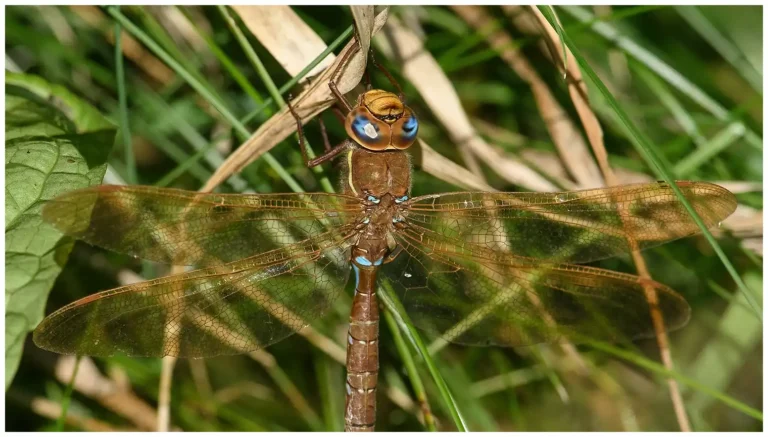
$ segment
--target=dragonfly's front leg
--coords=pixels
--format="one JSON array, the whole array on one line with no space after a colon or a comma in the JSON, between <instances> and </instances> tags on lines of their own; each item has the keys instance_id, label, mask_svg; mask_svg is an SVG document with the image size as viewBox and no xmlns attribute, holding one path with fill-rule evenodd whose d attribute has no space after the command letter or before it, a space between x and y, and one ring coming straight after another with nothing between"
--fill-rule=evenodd
<instances>
[{"instance_id":1,"label":"dragonfly's front leg","mask_svg":"<svg viewBox=\"0 0 768 437\"><path fill-rule=\"evenodd\" d=\"M300 117L292 106L290 95L287 103L289 110L296 121L299 140L300 149L305 165L311 168L330 160L348 148L349 140L344 141L332 149L326 135L324 125L322 129L324 136L325 148L326 152L322 155L310 160L307 154L303 130L303 125Z\"/></svg>"}]
</instances>

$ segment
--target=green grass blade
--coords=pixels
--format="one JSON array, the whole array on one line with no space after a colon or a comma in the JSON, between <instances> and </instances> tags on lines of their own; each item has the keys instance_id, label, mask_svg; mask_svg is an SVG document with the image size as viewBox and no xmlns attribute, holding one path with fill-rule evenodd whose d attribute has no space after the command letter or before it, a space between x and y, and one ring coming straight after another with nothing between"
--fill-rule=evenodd
<instances>
[{"instance_id":1,"label":"green grass blade","mask_svg":"<svg viewBox=\"0 0 768 437\"><path fill-rule=\"evenodd\" d=\"M273 100L276 101L282 109L286 104L275 84L265 67L263 63L230 13L226 6L219 5L218 9L243 49L264 83ZM334 189L328 178L324 175L320 166L315 166L311 171L321 175L320 184L326 192L334 192ZM307 155L311 159L316 156L305 136L304 142ZM298 144L299 141L298 132L293 136Z\"/></svg>"},{"instance_id":2,"label":"green grass blade","mask_svg":"<svg viewBox=\"0 0 768 437\"><path fill-rule=\"evenodd\" d=\"M191 74L178 62L166 52L145 33L114 7L107 7L108 13L133 35L142 42L154 53L159 57L213 106L236 131L239 137L244 141L251 134L218 97L209 91L208 87ZM287 171L268 151L262 156L268 164L295 193L305 191Z\"/></svg>"},{"instance_id":3,"label":"green grass blade","mask_svg":"<svg viewBox=\"0 0 768 437\"><path fill-rule=\"evenodd\" d=\"M121 133L124 152L125 165L127 170L126 179L129 184L137 184L138 179L128 118L127 100L126 91L125 74L122 50L122 27L119 23L115 23L115 50L116 78L119 100L120 133Z\"/></svg>"},{"instance_id":4,"label":"green grass blade","mask_svg":"<svg viewBox=\"0 0 768 437\"><path fill-rule=\"evenodd\" d=\"M762 94L762 74L754 69L745 57L743 52L724 35L717 28L701 11L699 7L694 5L687 5L683 6L675 6L675 9L682 18L686 20L691 27L698 32L700 36L704 39L726 60L731 64L734 68L750 85L753 89Z\"/></svg>"},{"instance_id":5,"label":"green grass blade","mask_svg":"<svg viewBox=\"0 0 768 437\"><path fill-rule=\"evenodd\" d=\"M395 345L402 360L411 383L418 402L424 415L424 420L427 430L432 431L437 431L435 422L429 406L429 402L425 388L418 373L415 363L394 318L390 311L384 311L384 318L392 334Z\"/></svg>"},{"instance_id":6,"label":"green grass blade","mask_svg":"<svg viewBox=\"0 0 768 437\"><path fill-rule=\"evenodd\" d=\"M278 94L283 95L298 83L302 79L329 54L332 52L348 39L352 35L354 28L350 26L338 37L322 52L311 62L295 76L278 89ZM251 111L242 121L245 123L249 121L254 117L263 111L276 101L270 97L265 100L263 104Z\"/></svg>"},{"instance_id":7,"label":"green grass blade","mask_svg":"<svg viewBox=\"0 0 768 437\"><path fill-rule=\"evenodd\" d=\"M686 95L721 121L734 122L740 122L732 119L732 113L673 68L651 52L630 39L622 35L617 29L606 22L602 22L585 8L577 6L562 6L562 9L583 23L589 23L592 30L597 34L609 41L654 72L675 88ZM762 149L762 138L745 126L745 139L754 147Z\"/></svg>"},{"instance_id":8,"label":"green grass blade","mask_svg":"<svg viewBox=\"0 0 768 437\"><path fill-rule=\"evenodd\" d=\"M71 400L73 392L75 379L77 375L82 357L80 356L76 356L73 371L63 394L61 402L61 411L56 423L55 429L60 432L64 431L65 424L68 410Z\"/></svg>"},{"instance_id":9,"label":"green grass blade","mask_svg":"<svg viewBox=\"0 0 768 437\"><path fill-rule=\"evenodd\" d=\"M382 281L382 285L379 288L379 295L382 301L394 318L399 328L403 331L413 347L418 351L424 362L437 387L441 397L453 420L454 424L458 430L463 432L467 430L466 424L455 399L437 368L435 363L416 329L406 314L404 309L393 293L389 290L389 285L386 281Z\"/></svg>"},{"instance_id":10,"label":"green grass blade","mask_svg":"<svg viewBox=\"0 0 768 437\"><path fill-rule=\"evenodd\" d=\"M683 384L691 387L700 392L705 393L720 401L736 410L741 412L748 416L763 421L763 416L762 412L745 404L742 402L682 374L676 371L666 369L663 365L651 360L626 351L606 343L587 340L586 343L598 350L614 355L636 365L652 371L657 374L672 378Z\"/></svg>"},{"instance_id":11,"label":"green grass blade","mask_svg":"<svg viewBox=\"0 0 768 437\"><path fill-rule=\"evenodd\" d=\"M735 122L730 124L710 140L681 160L674 166L673 171L678 178L686 178L702 165L710 161L718 154L733 144L744 135L744 126L739 122Z\"/></svg>"},{"instance_id":12,"label":"green grass blade","mask_svg":"<svg viewBox=\"0 0 768 437\"><path fill-rule=\"evenodd\" d=\"M253 87L243 73L237 67L230 57L221 49L217 43L198 26L194 19L191 18L185 8L185 7L177 6L189 23L208 46L212 53L246 94L259 104L264 104L263 99L259 92Z\"/></svg>"}]
</instances>

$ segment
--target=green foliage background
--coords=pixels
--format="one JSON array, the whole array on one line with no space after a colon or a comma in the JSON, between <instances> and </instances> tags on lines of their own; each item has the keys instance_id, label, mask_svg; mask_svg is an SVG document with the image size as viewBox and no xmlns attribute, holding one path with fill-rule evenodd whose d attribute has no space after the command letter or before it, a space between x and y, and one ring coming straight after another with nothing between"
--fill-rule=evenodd
<instances>
[{"instance_id":1,"label":"green foliage background","mask_svg":"<svg viewBox=\"0 0 768 437\"><path fill-rule=\"evenodd\" d=\"M129 40L114 41L115 16L124 16L190 73L194 81L217 97L253 131L277 108L260 104L270 93L216 7L125 7L118 9L47 7L6 8L6 365L22 362L6 394L6 426L8 430L142 429L130 414L117 414L104 399L74 390L70 396L52 371L57 356L38 349L23 334L39 321L49 283L32 292L19 287L22 268L9 256L20 221L9 213L9 189L17 147L9 114L14 115L12 80L23 90L50 89L40 105L69 110L44 120L68 120L76 126L71 132L39 128L47 145L63 134L91 135L84 142L101 153L95 161L71 163L95 184L108 166L106 182L125 182L199 189L239 140L236 132L188 82L148 57L115 57L116 46L135 51ZM599 11L571 6L553 8L568 36L631 122L640 128L675 177L698 180L762 182L762 7L618 7ZM655 341L638 342L629 350L615 347L579 347L591 371L586 376L563 366L564 359L558 347L544 346L518 350L448 346L433 357L435 368L446 382L454 400L441 391L419 355L392 322L382 324L380 393L377 430L420 430L418 400L428 403L442 431L459 427L449 405L457 406L469 430L678 430ZM748 301L706 241L697 236L645 252L652 276L683 294L694 309L691 324L670 336L676 374L694 430L762 430L762 324ZM302 337L294 336L266 350L274 361L242 356L178 362L172 379L171 425L187 431L341 430L345 369ZM506 155L520 157L527 151L555 152L528 85L518 77L479 34L448 7L394 7L389 12L424 33L424 45L452 81L469 115L506 131L506 139L490 138ZM149 278L168 273L166 267L141 262L77 243L49 296L46 314L82 296L116 286L118 273L129 269ZM656 175L635 148L627 124L588 80L592 103L601 121L612 167ZM161 359L96 359L99 373L125 379L141 401L153 408L157 405ZM539 48L540 38L521 33L497 7L485 8L511 36L575 121L564 79ZM421 121L420 135L441 154L463 165L460 153L395 63L377 56L398 79ZM762 257L744 245L743 236L727 234L718 241L760 308L762 304ZM353 19L347 7L295 7L295 11L329 44L347 32ZM288 192L291 187L261 158L222 188L227 191ZM310 192L324 190L317 175L304 167L292 137L272 150L273 157ZM106 120L84 127L71 107L94 107L122 129L116 152L106 161L114 136ZM274 82L281 86L291 79L254 37L247 38ZM457 190L416 168L414 194ZM321 332L342 342L347 319L335 314L320 322ZM62 426L40 402L59 405L66 398L72 419ZM760 188L738 194L740 204L762 211ZM488 169L483 170L491 185L501 190L519 190ZM627 257L597 263L600 267L633 272ZM325 120L333 142L344 138L343 128L329 115ZM306 132L318 151L320 129L312 122ZM53 257L58 236L49 236L41 251ZM374 85L389 87L382 75L372 72ZM334 181L339 168L325 165L325 172ZM59 184L45 195L68 190L71 185ZM38 307L20 311L31 300Z\"/></svg>"}]
</instances>

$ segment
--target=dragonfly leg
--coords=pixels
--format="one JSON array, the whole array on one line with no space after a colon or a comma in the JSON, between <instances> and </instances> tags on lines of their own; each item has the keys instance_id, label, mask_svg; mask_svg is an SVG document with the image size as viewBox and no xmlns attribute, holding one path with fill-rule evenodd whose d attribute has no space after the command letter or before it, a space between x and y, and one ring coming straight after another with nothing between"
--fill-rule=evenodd
<instances>
[{"instance_id":1,"label":"dragonfly leg","mask_svg":"<svg viewBox=\"0 0 768 437\"><path fill-rule=\"evenodd\" d=\"M353 110L352 106L338 89L336 85L334 80L329 80L329 87L336 98L345 108L349 112ZM351 51L347 53L352 53Z\"/></svg>"},{"instance_id":2,"label":"dragonfly leg","mask_svg":"<svg viewBox=\"0 0 768 437\"><path fill-rule=\"evenodd\" d=\"M320 115L318 115L317 119L320 126L321 134L321 135L323 139L324 149L326 153L332 150L325 125L324 121Z\"/></svg>"},{"instance_id":3,"label":"dragonfly leg","mask_svg":"<svg viewBox=\"0 0 768 437\"><path fill-rule=\"evenodd\" d=\"M346 117L342 110L337 106L333 106L332 105L331 110L338 120L342 125L346 122Z\"/></svg>"},{"instance_id":4,"label":"dragonfly leg","mask_svg":"<svg viewBox=\"0 0 768 437\"><path fill-rule=\"evenodd\" d=\"M402 251L403 250L402 246L398 244L383 260L383 264L387 264L395 260L397 257Z\"/></svg>"},{"instance_id":5,"label":"dragonfly leg","mask_svg":"<svg viewBox=\"0 0 768 437\"><path fill-rule=\"evenodd\" d=\"M338 101L349 113L353 108L352 106L338 89L336 85L336 80L341 70L345 65L350 57L360 49L358 30L356 25L354 25L354 37L358 44L351 50L344 55L337 67L328 83L330 89L332 93Z\"/></svg>"},{"instance_id":6,"label":"dragonfly leg","mask_svg":"<svg viewBox=\"0 0 768 437\"><path fill-rule=\"evenodd\" d=\"M340 144L333 148L331 148L325 132L324 125L321 124L321 128L323 132L324 136L325 153L322 155L310 160L307 155L302 122L300 117L295 110L291 103L292 97L290 95L286 102L290 112L296 121L300 149L304 162L307 167L314 167L333 158L348 148L348 141L346 140Z\"/></svg>"}]
</instances>

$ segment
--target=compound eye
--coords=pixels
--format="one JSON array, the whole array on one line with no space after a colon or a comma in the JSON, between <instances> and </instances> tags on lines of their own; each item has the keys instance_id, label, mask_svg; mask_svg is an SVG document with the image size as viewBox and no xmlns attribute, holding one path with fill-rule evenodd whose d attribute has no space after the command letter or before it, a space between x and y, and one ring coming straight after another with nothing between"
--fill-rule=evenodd
<instances>
[{"instance_id":1,"label":"compound eye","mask_svg":"<svg viewBox=\"0 0 768 437\"><path fill-rule=\"evenodd\" d=\"M402 116L392 127L392 146L401 150L410 147L415 141L418 131L418 121L416 117L410 109L411 108L406 108Z\"/></svg>"},{"instance_id":2,"label":"compound eye","mask_svg":"<svg viewBox=\"0 0 768 437\"><path fill-rule=\"evenodd\" d=\"M390 127L385 123L377 119L364 107L358 107L348 114L345 124L345 128L349 136L366 149L377 151L386 149L390 141Z\"/></svg>"}]
</instances>

